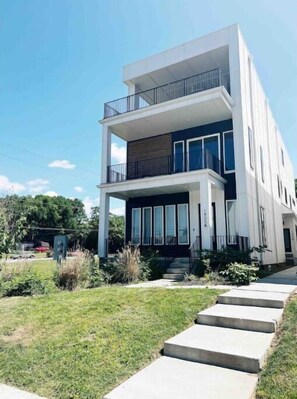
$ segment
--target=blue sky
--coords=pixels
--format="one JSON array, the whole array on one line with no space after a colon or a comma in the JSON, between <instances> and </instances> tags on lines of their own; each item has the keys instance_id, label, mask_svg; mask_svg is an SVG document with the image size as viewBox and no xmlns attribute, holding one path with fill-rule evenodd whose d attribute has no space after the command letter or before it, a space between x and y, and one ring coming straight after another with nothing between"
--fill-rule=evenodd
<instances>
[{"instance_id":1,"label":"blue sky","mask_svg":"<svg viewBox=\"0 0 297 399\"><path fill-rule=\"evenodd\" d=\"M99 191L96 187L100 180L101 128L97 121L102 118L104 102L126 95L126 88L122 81L122 66L234 23L239 23L255 62L271 107L288 149L297 175L297 93L297 0L287 0L138 0L0 0L0 45L1 51L0 74L0 193L13 190L19 194L54 193L82 199L88 207L98 204ZM123 155L122 142L115 141L113 163L119 163ZM112 200L111 207L116 213L122 212L123 202Z\"/></svg>"}]
</instances>

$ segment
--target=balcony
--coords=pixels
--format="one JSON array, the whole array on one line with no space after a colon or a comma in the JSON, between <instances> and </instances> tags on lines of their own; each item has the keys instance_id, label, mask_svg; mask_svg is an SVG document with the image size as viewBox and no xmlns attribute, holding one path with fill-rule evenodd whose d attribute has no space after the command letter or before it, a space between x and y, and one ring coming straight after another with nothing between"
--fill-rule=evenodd
<instances>
[{"instance_id":1,"label":"balcony","mask_svg":"<svg viewBox=\"0 0 297 399\"><path fill-rule=\"evenodd\" d=\"M221 69L217 68L212 70L202 73L180 80L147 90L109 102L104 104L104 119L123 114L148 107L182 97L197 93L218 87L224 86L230 95L230 83L229 74L223 74Z\"/></svg>"},{"instance_id":2,"label":"balcony","mask_svg":"<svg viewBox=\"0 0 297 399\"><path fill-rule=\"evenodd\" d=\"M186 153L182 153L163 157L155 158L122 164L112 165L108 166L107 173L107 183L113 183L120 182L128 180L167 175L206 169L210 169L220 175L222 170L220 160L208 150L204 149L205 150L193 151Z\"/></svg>"}]
</instances>

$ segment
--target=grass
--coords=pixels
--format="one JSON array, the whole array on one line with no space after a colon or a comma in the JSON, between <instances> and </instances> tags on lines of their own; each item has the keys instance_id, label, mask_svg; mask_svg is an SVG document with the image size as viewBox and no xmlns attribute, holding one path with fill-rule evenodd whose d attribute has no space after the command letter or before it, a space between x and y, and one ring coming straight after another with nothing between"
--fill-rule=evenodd
<instances>
[{"instance_id":1,"label":"grass","mask_svg":"<svg viewBox=\"0 0 297 399\"><path fill-rule=\"evenodd\" d=\"M11 263L3 263L3 267L6 269L16 269L21 268L28 265L39 274L45 277L50 277L53 275L56 268L56 261L51 260L39 259L38 260L30 261L23 260L19 261L15 261Z\"/></svg>"},{"instance_id":2,"label":"grass","mask_svg":"<svg viewBox=\"0 0 297 399\"><path fill-rule=\"evenodd\" d=\"M284 314L284 319L279 332L276 344L276 347L269 358L267 365L260 376L260 380L257 391L257 399L297 399L297 295L293 299L286 307Z\"/></svg>"},{"instance_id":3,"label":"grass","mask_svg":"<svg viewBox=\"0 0 297 399\"><path fill-rule=\"evenodd\" d=\"M85 290L72 293L66 292L31 298L5 298L0 300L0 382L10 384L34 392L52 399L94 399L100 398L114 387L158 356L165 340L181 331L193 323L197 312L215 303L219 291L210 289L196 290L130 289L117 287Z\"/></svg>"}]
</instances>

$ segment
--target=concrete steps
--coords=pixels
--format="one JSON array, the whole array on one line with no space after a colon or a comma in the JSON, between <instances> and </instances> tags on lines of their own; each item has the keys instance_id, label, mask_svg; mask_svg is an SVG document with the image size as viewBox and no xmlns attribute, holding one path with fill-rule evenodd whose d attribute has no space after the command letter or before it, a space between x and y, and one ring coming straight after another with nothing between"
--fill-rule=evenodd
<instances>
[{"instance_id":1,"label":"concrete steps","mask_svg":"<svg viewBox=\"0 0 297 399\"><path fill-rule=\"evenodd\" d=\"M182 274L187 273L189 272L189 268L187 267L178 267L174 268L170 267L171 268L167 268L166 273L167 274L173 274L171 273L177 274L175 273Z\"/></svg>"},{"instance_id":2,"label":"concrete steps","mask_svg":"<svg viewBox=\"0 0 297 399\"><path fill-rule=\"evenodd\" d=\"M261 333L201 325L196 325L165 342L164 347L164 355L191 361L229 368L246 372L257 373L261 370L267 351L271 344L274 334Z\"/></svg>"},{"instance_id":3,"label":"concrete steps","mask_svg":"<svg viewBox=\"0 0 297 399\"><path fill-rule=\"evenodd\" d=\"M219 296L217 304L197 314L197 324L165 342L164 347L164 356L158 359L105 396L105 399L226 399L254 399L257 382L257 373L261 370L276 330L277 326L281 319L284 307L290 295L297 290L297 285L293 286L288 284L253 283L249 286L239 287ZM166 276L173 276L169 272ZM173 273L174 276L182 273Z\"/></svg>"},{"instance_id":4,"label":"concrete steps","mask_svg":"<svg viewBox=\"0 0 297 399\"><path fill-rule=\"evenodd\" d=\"M177 281L179 281L183 280L185 273L189 273L189 258L174 258L170 263L167 268L165 273L163 275L163 279L169 279Z\"/></svg>"},{"instance_id":5,"label":"concrete steps","mask_svg":"<svg viewBox=\"0 0 297 399\"><path fill-rule=\"evenodd\" d=\"M253 283L248 286L241 286L236 289L247 291L254 291L271 292L275 292L292 294L297 291L296 285L283 284L265 283Z\"/></svg>"},{"instance_id":6,"label":"concrete steps","mask_svg":"<svg viewBox=\"0 0 297 399\"><path fill-rule=\"evenodd\" d=\"M163 279L167 279L172 280L179 281L183 280L184 276L184 274L182 273L167 273L163 274Z\"/></svg>"},{"instance_id":7,"label":"concrete steps","mask_svg":"<svg viewBox=\"0 0 297 399\"><path fill-rule=\"evenodd\" d=\"M212 399L252 399L257 382L257 375L208 365L171 358L163 356L133 376L104 397L106 399Z\"/></svg>"},{"instance_id":8,"label":"concrete steps","mask_svg":"<svg viewBox=\"0 0 297 399\"><path fill-rule=\"evenodd\" d=\"M271 333L276 331L276 327L282 318L283 309L263 308L248 306L227 305L217 304L197 314L197 318L198 324L208 325L252 331Z\"/></svg>"},{"instance_id":9,"label":"concrete steps","mask_svg":"<svg viewBox=\"0 0 297 399\"><path fill-rule=\"evenodd\" d=\"M264 307L275 308L283 308L288 300L290 295L291 294L285 293L256 291L255 291L235 289L223 294L218 297L218 303L223 304L237 305L250 306Z\"/></svg>"}]
</instances>

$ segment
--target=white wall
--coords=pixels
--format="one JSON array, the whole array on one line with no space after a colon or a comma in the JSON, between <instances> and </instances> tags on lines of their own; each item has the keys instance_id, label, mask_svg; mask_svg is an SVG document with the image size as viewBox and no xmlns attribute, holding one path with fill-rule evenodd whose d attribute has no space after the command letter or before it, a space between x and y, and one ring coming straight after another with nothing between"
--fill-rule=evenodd
<instances>
[{"instance_id":1,"label":"white wall","mask_svg":"<svg viewBox=\"0 0 297 399\"><path fill-rule=\"evenodd\" d=\"M231 79L231 95L235 102L233 114L236 158L236 173L239 216L238 221L240 234L244 236L245 227L249 228L250 244L257 246L262 245L259 209L261 205L265 210L266 233L268 248L272 251L264 253L263 260L264 264L275 263L280 263L285 261L283 233L282 203L284 203L284 191L281 199L278 195L277 174L287 190L289 203L289 196L295 198L294 187L293 169L283 142L277 127L251 57L239 31L238 38L238 49L240 69L240 77L238 71L230 65ZM254 170L250 165L248 127L252 129L254 136ZM263 149L264 171L264 183L261 176L260 145ZM285 167L281 162L281 147L284 151ZM232 60L230 55L230 64ZM238 98L241 93L241 99Z\"/></svg>"}]
</instances>

